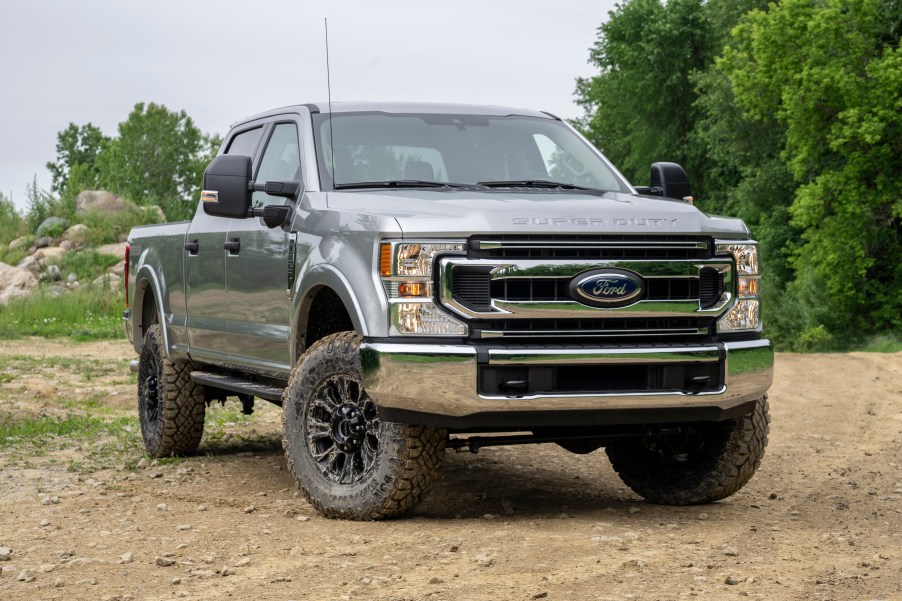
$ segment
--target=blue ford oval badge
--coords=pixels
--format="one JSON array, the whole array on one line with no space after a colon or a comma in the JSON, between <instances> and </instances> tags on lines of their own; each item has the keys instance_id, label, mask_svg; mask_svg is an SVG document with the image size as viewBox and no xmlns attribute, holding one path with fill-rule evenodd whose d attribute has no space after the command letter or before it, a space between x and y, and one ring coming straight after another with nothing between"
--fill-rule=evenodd
<instances>
[{"instance_id":1,"label":"blue ford oval badge","mask_svg":"<svg viewBox=\"0 0 902 601\"><path fill-rule=\"evenodd\" d=\"M616 269L602 269L581 273L573 279L570 285L570 292L572 297L582 303L593 306L611 308L626 305L639 299L644 290L643 279L637 274L628 270Z\"/></svg>"}]
</instances>

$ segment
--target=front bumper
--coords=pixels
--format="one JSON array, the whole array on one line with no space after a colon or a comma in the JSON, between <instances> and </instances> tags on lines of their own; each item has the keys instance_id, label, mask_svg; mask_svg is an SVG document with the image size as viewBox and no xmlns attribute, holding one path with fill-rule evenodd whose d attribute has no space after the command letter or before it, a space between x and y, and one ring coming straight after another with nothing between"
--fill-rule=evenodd
<instances>
[{"instance_id":1,"label":"front bumper","mask_svg":"<svg viewBox=\"0 0 902 601\"><path fill-rule=\"evenodd\" d=\"M387 419L454 428L474 428L659 423L686 421L719 421L750 411L752 403L770 388L773 377L774 351L769 339L690 345L624 345L594 348L574 348L558 347L480 348L476 346L373 341L364 341L360 347L365 387ZM512 395L479 394L479 369L486 366L563 365L567 366L710 365L715 363L721 367L722 379L716 389L699 392L676 390L605 393L603 380L597 392L564 394L555 393Z\"/></svg>"}]
</instances>

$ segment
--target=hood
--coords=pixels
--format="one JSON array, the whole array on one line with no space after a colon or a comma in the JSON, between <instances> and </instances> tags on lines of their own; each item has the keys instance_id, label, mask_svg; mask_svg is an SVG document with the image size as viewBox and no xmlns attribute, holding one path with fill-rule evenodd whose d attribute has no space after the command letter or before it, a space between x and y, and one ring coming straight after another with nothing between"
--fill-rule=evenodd
<instances>
[{"instance_id":1,"label":"hood","mask_svg":"<svg viewBox=\"0 0 902 601\"><path fill-rule=\"evenodd\" d=\"M736 238L749 236L748 230L741 220L707 215L685 202L654 197L608 192L601 196L574 192L518 192L455 190L415 190L363 190L351 192L328 192L329 209L377 215L396 219L405 237L466 237L477 234L594 233L621 234L658 234L710 235Z\"/></svg>"}]
</instances>

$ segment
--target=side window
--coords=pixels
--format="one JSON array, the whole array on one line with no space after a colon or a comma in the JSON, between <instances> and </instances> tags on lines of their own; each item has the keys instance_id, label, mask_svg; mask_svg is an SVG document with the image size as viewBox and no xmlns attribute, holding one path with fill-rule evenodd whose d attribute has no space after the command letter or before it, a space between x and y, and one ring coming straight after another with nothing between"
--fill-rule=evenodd
<instances>
[{"instance_id":1,"label":"side window","mask_svg":"<svg viewBox=\"0 0 902 601\"><path fill-rule=\"evenodd\" d=\"M297 126L293 123L281 123L276 125L270 138L260 164L255 180L258 184L270 181L299 181L301 177L300 159ZM254 192L252 198L253 206L258 208L271 204L283 204L286 199L280 197L270 196L262 192Z\"/></svg>"},{"instance_id":2,"label":"side window","mask_svg":"<svg viewBox=\"0 0 902 601\"><path fill-rule=\"evenodd\" d=\"M253 129L245 131L235 136L230 143L228 148L225 154L232 154L252 156L262 131L262 127L258 127Z\"/></svg>"}]
</instances>

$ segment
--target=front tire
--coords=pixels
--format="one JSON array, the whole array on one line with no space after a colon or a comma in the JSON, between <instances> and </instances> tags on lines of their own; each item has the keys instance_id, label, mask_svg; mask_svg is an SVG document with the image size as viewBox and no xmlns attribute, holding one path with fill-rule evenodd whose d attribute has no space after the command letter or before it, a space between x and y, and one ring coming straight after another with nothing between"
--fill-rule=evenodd
<instances>
[{"instance_id":1,"label":"front tire","mask_svg":"<svg viewBox=\"0 0 902 601\"><path fill-rule=\"evenodd\" d=\"M140 355L138 375L138 406L141 429L146 451L149 455L156 458L192 454L197 450L203 433L205 414L204 387L190 380L190 373L194 368L193 362L182 360L172 361L165 356L162 329L157 323L148 329Z\"/></svg>"},{"instance_id":2,"label":"front tire","mask_svg":"<svg viewBox=\"0 0 902 601\"><path fill-rule=\"evenodd\" d=\"M319 512L328 517L358 520L375 520L397 516L411 510L423 499L437 475L441 464L447 435L440 429L385 421L380 418L377 406L363 388L359 352L360 337L353 332L341 332L321 339L306 352L294 368L283 398L283 443L289 468L307 499Z\"/></svg>"},{"instance_id":3,"label":"front tire","mask_svg":"<svg viewBox=\"0 0 902 601\"><path fill-rule=\"evenodd\" d=\"M720 423L707 423L682 426L677 434L628 439L607 447L606 451L613 467L626 485L650 502L667 505L688 505L714 502L732 495L748 482L759 466L766 447L770 422L768 401L766 394L756 401L753 411L736 419Z\"/></svg>"}]
</instances>

